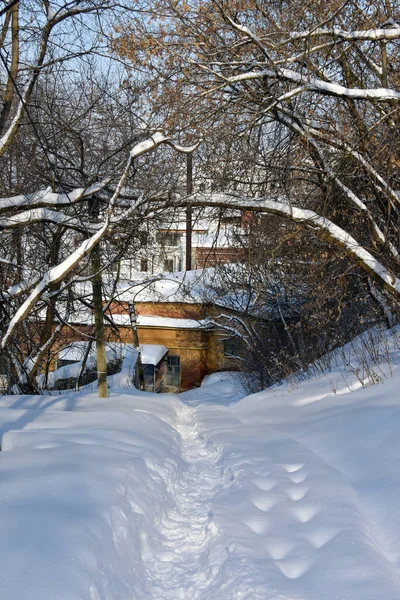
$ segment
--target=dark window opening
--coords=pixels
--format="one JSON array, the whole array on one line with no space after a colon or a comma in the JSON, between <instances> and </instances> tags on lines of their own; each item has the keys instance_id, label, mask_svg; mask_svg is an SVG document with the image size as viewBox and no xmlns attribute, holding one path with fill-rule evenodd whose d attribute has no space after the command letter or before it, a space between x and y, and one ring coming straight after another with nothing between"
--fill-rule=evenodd
<instances>
[{"instance_id":1,"label":"dark window opening","mask_svg":"<svg viewBox=\"0 0 400 600\"><path fill-rule=\"evenodd\" d=\"M79 360L67 360L59 359L57 362L57 369L79 362Z\"/></svg>"},{"instance_id":2,"label":"dark window opening","mask_svg":"<svg viewBox=\"0 0 400 600\"><path fill-rule=\"evenodd\" d=\"M147 231L140 231L139 233L139 237L140 243L142 247L147 247L148 245L149 239L149 235Z\"/></svg>"},{"instance_id":3,"label":"dark window opening","mask_svg":"<svg viewBox=\"0 0 400 600\"><path fill-rule=\"evenodd\" d=\"M224 356L236 357L241 355L243 351L243 342L241 338L236 336L236 337L227 338L223 342L223 346Z\"/></svg>"},{"instance_id":4,"label":"dark window opening","mask_svg":"<svg viewBox=\"0 0 400 600\"><path fill-rule=\"evenodd\" d=\"M148 270L148 259L142 258L140 261L140 271L145 272L149 271Z\"/></svg>"},{"instance_id":5,"label":"dark window opening","mask_svg":"<svg viewBox=\"0 0 400 600\"><path fill-rule=\"evenodd\" d=\"M168 259L164 260L164 271L167 272L173 272L174 270L174 263L173 259Z\"/></svg>"},{"instance_id":6,"label":"dark window opening","mask_svg":"<svg viewBox=\"0 0 400 600\"><path fill-rule=\"evenodd\" d=\"M154 365L148 364L144 364L143 367L143 374L144 378L145 388L148 391L154 391L155 377L155 369Z\"/></svg>"}]
</instances>

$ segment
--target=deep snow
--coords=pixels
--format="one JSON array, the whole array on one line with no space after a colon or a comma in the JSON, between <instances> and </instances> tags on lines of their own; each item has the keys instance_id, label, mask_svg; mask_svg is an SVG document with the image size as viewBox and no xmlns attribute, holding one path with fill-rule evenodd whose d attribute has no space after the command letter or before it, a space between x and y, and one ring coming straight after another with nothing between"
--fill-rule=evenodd
<instances>
[{"instance_id":1,"label":"deep snow","mask_svg":"<svg viewBox=\"0 0 400 600\"><path fill-rule=\"evenodd\" d=\"M3 433L0 460L0 597L9 600L326 600L398 600L400 596L400 386L399 352L393 347L391 365L379 368L382 384L361 388L360 369L340 363L327 374L300 383L292 382L247 397L236 378L219 374L209 377L201 388L178 396L149 394L127 389L113 389L110 400L100 400L90 393L51 396L3 396L0 401L0 426Z\"/></svg>"}]
</instances>

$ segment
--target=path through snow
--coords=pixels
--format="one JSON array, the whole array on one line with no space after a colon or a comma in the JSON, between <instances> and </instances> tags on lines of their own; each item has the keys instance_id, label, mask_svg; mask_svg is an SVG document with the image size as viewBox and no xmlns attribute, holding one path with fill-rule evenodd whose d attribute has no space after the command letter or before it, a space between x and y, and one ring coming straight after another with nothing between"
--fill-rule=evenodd
<instances>
[{"instance_id":1,"label":"path through snow","mask_svg":"<svg viewBox=\"0 0 400 600\"><path fill-rule=\"evenodd\" d=\"M399 367L394 366L393 377L383 384L335 396L331 389L333 374L295 386L285 385L232 402L235 396L223 380L179 396L117 391L106 402L91 395L5 397L0 400L0 429L4 431L0 464L0 558L0 597L16 600L52 598L59 600L308 600L398 600L400 596L400 437Z\"/></svg>"},{"instance_id":2,"label":"path through snow","mask_svg":"<svg viewBox=\"0 0 400 600\"><path fill-rule=\"evenodd\" d=\"M211 566L209 560L210 541L219 533L213 522L211 509L212 503L224 487L221 460L222 448L216 446L200 433L196 409L187 407L182 404L177 412L177 420L175 426L181 437L182 466L176 481L166 482L168 491L174 500L174 505L167 510L159 526L159 545L152 543L142 557L147 568L147 583L144 597L149 600L197 600L212 583L218 571L218 566Z\"/></svg>"}]
</instances>

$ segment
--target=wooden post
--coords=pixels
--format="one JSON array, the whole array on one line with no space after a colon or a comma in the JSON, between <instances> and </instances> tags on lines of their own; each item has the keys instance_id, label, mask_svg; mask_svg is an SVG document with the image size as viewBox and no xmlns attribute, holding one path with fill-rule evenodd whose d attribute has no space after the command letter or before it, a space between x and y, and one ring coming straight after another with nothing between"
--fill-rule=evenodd
<instances>
[{"instance_id":1,"label":"wooden post","mask_svg":"<svg viewBox=\"0 0 400 600\"><path fill-rule=\"evenodd\" d=\"M108 398L107 371L106 353L104 329L103 307L102 298L102 278L101 271L100 248L98 244L91 252L91 256L92 272L93 276L92 281L93 303L95 326L96 354L98 381L98 396L101 398Z\"/></svg>"},{"instance_id":2,"label":"wooden post","mask_svg":"<svg viewBox=\"0 0 400 600\"><path fill-rule=\"evenodd\" d=\"M186 270L189 271L192 269L192 208L190 204L188 204L186 210ZM193 193L193 154L189 153L187 156L187 170L186 191L188 197Z\"/></svg>"}]
</instances>

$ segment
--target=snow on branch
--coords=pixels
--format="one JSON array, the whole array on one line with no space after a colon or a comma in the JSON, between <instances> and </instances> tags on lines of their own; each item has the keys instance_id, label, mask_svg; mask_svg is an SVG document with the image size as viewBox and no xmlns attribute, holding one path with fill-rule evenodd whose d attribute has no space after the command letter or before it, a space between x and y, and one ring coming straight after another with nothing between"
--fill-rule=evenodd
<instances>
[{"instance_id":1,"label":"snow on branch","mask_svg":"<svg viewBox=\"0 0 400 600\"><path fill-rule=\"evenodd\" d=\"M332 168L327 165L322 152L314 136L320 138L325 145L341 148L356 158L373 176L381 185L389 195L390 204L394 208L399 205L399 197L367 161L363 158L361 154L352 149L349 145L339 140L333 135L327 135L319 131L304 124L300 125L298 121L283 113L279 116L279 120L313 146L321 166L325 171L327 176L336 184L352 203L364 212L367 216L378 240L381 244L386 245L395 260L399 263L400 255L397 249L388 239L376 222L373 215L365 203L350 189L341 181Z\"/></svg>"},{"instance_id":2,"label":"snow on branch","mask_svg":"<svg viewBox=\"0 0 400 600\"><path fill-rule=\"evenodd\" d=\"M344 248L347 254L355 260L364 270L381 284L395 298L400 299L400 280L391 272L376 258L360 244L347 232L328 219L311 210L298 208L289 204L263 198L251 199L221 193L208 195L204 194L195 194L189 197L191 206L213 206L223 208L229 208L274 214L305 225L319 232L330 241Z\"/></svg>"},{"instance_id":3,"label":"snow on branch","mask_svg":"<svg viewBox=\"0 0 400 600\"><path fill-rule=\"evenodd\" d=\"M33 307L41 297L50 284L54 284L59 282L67 276L83 258L89 254L92 250L116 223L113 224L112 219L117 200L128 176L130 169L135 158L155 148L164 143L174 145L172 141L161 133L157 132L148 139L136 145L131 151L124 170L113 194L109 201L105 221L98 231L90 237L82 242L78 248L68 257L60 263L47 271L34 286L28 297L19 308L10 322L1 343L1 348L4 348L11 335L14 330L25 318ZM131 213L143 201L140 197L135 204L131 207L118 220L122 220L126 215ZM88 190L81 190L76 194L81 196ZM53 200L57 205L60 194L56 196ZM14 289L20 291L20 286L16 285ZM182 151L188 151L188 149L182 149Z\"/></svg>"},{"instance_id":4,"label":"snow on branch","mask_svg":"<svg viewBox=\"0 0 400 600\"><path fill-rule=\"evenodd\" d=\"M0 258L0 264L2 264L13 267L14 268L18 268L18 264L13 261L12 261L8 259Z\"/></svg>"},{"instance_id":5,"label":"snow on branch","mask_svg":"<svg viewBox=\"0 0 400 600\"><path fill-rule=\"evenodd\" d=\"M56 266L49 269L44 275L25 301L20 307L10 322L7 331L2 340L2 348L4 348L12 332L15 328L27 315L42 295L49 285L60 281L91 251L104 235L108 228L109 220L108 217L100 230L95 234L86 240L66 259Z\"/></svg>"},{"instance_id":6,"label":"snow on branch","mask_svg":"<svg viewBox=\"0 0 400 600\"><path fill-rule=\"evenodd\" d=\"M194 145L186 147L176 144L175 144L171 138L166 136L161 132L155 132L150 138L143 141L138 144L131 150L130 154L133 159L153 149L161 144L165 144L169 145L173 148L179 152L184 153L189 153L193 152L197 148L199 144Z\"/></svg>"},{"instance_id":7,"label":"snow on branch","mask_svg":"<svg viewBox=\"0 0 400 600\"><path fill-rule=\"evenodd\" d=\"M257 71L251 71L227 78L223 78L227 84L233 84L251 80L264 79L274 79L283 80L302 85L305 89L336 97L346 97L359 100L380 101L400 101L400 92L387 88L366 89L358 88L348 88L339 84L327 82L312 76L308 73L298 73L292 69L282 68L277 68L274 70L268 69L264 69ZM216 73L220 78L223 75Z\"/></svg>"},{"instance_id":8,"label":"snow on branch","mask_svg":"<svg viewBox=\"0 0 400 600\"><path fill-rule=\"evenodd\" d=\"M11 143L18 129L28 101L32 92L33 87L37 77L35 72L28 80L25 86L20 99L16 113L9 126L7 130L0 138L0 158L4 154L8 147Z\"/></svg>"},{"instance_id":9,"label":"snow on branch","mask_svg":"<svg viewBox=\"0 0 400 600\"><path fill-rule=\"evenodd\" d=\"M6 291L0 290L0 301L8 301L13 298L17 298L30 291L34 287L38 284L41 278L40 277L36 277L31 279L21 281L15 284L10 287Z\"/></svg>"},{"instance_id":10,"label":"snow on branch","mask_svg":"<svg viewBox=\"0 0 400 600\"><path fill-rule=\"evenodd\" d=\"M0 214L11 209L18 210L24 210L28 208L67 206L71 205L91 197L101 191L108 184L108 180L96 183L86 188L77 188L68 193L60 193L52 192L51 188L40 190L31 194L23 195L0 199Z\"/></svg>"},{"instance_id":11,"label":"snow on branch","mask_svg":"<svg viewBox=\"0 0 400 600\"><path fill-rule=\"evenodd\" d=\"M10 229L22 226L30 225L34 223L43 222L47 222L59 225L64 225L70 228L86 231L89 230L97 230L99 227L95 225L84 222L58 211L56 211L44 208L36 208L31 210L25 211L0 220L0 230Z\"/></svg>"},{"instance_id":12,"label":"snow on branch","mask_svg":"<svg viewBox=\"0 0 400 600\"><path fill-rule=\"evenodd\" d=\"M392 208L400 210L400 196L375 169L371 163L367 161L360 151L356 150L344 141L340 140L334 135L326 136L321 132L313 128L309 128L310 134L323 140L325 144L344 150L348 154L352 156L363 165L363 166L369 173L376 182L381 186L376 188L379 189L383 188L389 197Z\"/></svg>"},{"instance_id":13,"label":"snow on branch","mask_svg":"<svg viewBox=\"0 0 400 600\"><path fill-rule=\"evenodd\" d=\"M366 41L375 41L382 40L387 41L400 39L400 27L395 28L382 28L365 30L351 31L346 31L339 28L328 29L326 28L319 28L312 30L301 32L294 32L290 34L290 39L302 39L320 36L328 36L338 38L347 41L359 40Z\"/></svg>"},{"instance_id":14,"label":"snow on branch","mask_svg":"<svg viewBox=\"0 0 400 600\"><path fill-rule=\"evenodd\" d=\"M219 329L231 334L231 337L238 337L251 349L251 345L247 337L239 331L236 327L230 326L221 322L217 320L211 319L207 319L207 324L212 325ZM239 358L241 357L236 357Z\"/></svg>"}]
</instances>

